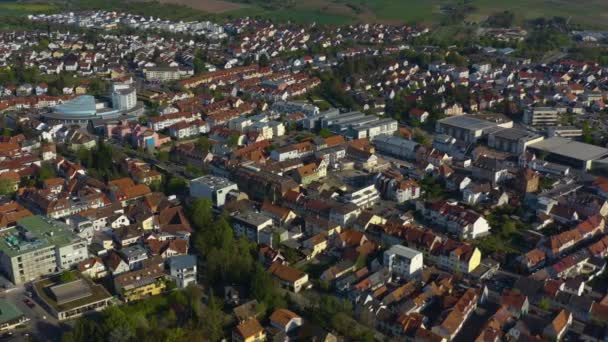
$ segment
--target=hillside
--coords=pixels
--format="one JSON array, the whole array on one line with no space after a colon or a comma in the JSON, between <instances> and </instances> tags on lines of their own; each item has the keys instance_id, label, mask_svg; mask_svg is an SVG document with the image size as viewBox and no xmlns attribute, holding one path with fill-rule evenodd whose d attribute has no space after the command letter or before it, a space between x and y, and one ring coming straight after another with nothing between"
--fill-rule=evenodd
<instances>
[{"instance_id":1,"label":"hillside","mask_svg":"<svg viewBox=\"0 0 608 342\"><path fill-rule=\"evenodd\" d=\"M608 1L602 0L469 0L462 1L448 0L311 0L304 1L285 0L160 0L164 3L172 3L193 6L197 9L209 12L221 12L225 14L271 17L275 19L336 24L360 21L393 23L412 22L431 24L439 23L445 16L449 16L455 11L463 13L466 21L478 22L497 12L508 10L514 13L518 22L541 17L561 16L570 19L572 23L583 25L589 28L608 28ZM234 8L234 3L238 3L242 8Z\"/></svg>"},{"instance_id":2,"label":"hillside","mask_svg":"<svg viewBox=\"0 0 608 342\"><path fill-rule=\"evenodd\" d=\"M36 0L26 1L0 0L0 16L14 16L47 11L95 9L120 10L181 20L212 18L218 19L245 16L257 16L281 21L314 22L321 24L345 24L357 22L402 23L417 23L431 25L448 22L449 24L482 22L493 14L510 10L514 15L514 25L523 24L528 20L542 17L549 18L557 16L568 19L570 23L588 29L608 29L608 0L602 0L401 0L308 0L304 1L288 0L54 0L43 2ZM156 3L142 6L141 2Z\"/></svg>"}]
</instances>

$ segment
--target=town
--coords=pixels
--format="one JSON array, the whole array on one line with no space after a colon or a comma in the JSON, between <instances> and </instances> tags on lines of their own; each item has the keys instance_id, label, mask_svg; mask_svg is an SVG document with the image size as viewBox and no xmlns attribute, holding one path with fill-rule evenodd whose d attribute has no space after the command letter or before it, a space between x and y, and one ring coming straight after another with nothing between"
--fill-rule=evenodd
<instances>
[{"instance_id":1,"label":"town","mask_svg":"<svg viewBox=\"0 0 608 342\"><path fill-rule=\"evenodd\" d=\"M465 46L433 44L432 29L419 25L365 23L328 27L241 17L224 21L178 21L116 11L90 11L27 15L29 29L0 32L0 339L48 341L347 341L603 341L608 338L608 88L608 65L564 51L539 60L518 51L535 33L519 28L487 28L478 32L480 44ZM565 36L575 44L596 46L607 40L603 32L572 30Z\"/></svg>"}]
</instances>

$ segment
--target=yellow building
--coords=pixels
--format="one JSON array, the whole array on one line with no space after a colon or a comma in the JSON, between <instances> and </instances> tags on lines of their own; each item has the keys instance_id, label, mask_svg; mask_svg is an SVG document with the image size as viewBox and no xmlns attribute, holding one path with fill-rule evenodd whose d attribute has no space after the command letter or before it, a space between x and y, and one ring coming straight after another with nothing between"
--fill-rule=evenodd
<instances>
[{"instance_id":1,"label":"yellow building","mask_svg":"<svg viewBox=\"0 0 608 342\"><path fill-rule=\"evenodd\" d=\"M467 243L457 243L459 242L449 245L447 244L442 247L443 249L435 260L440 268L462 273L471 273L480 265L482 256L481 251L477 248Z\"/></svg>"},{"instance_id":2,"label":"yellow building","mask_svg":"<svg viewBox=\"0 0 608 342\"><path fill-rule=\"evenodd\" d=\"M155 259L149 259L143 269L132 271L117 275L114 279L114 284L116 292L120 294L121 298L126 302L143 299L144 298L160 294L166 289L166 282L162 259L153 258Z\"/></svg>"},{"instance_id":3,"label":"yellow building","mask_svg":"<svg viewBox=\"0 0 608 342\"><path fill-rule=\"evenodd\" d=\"M257 342L266 341L267 336L263 328L255 317L249 319L238 324L233 330L232 335L232 341L239 342Z\"/></svg>"}]
</instances>

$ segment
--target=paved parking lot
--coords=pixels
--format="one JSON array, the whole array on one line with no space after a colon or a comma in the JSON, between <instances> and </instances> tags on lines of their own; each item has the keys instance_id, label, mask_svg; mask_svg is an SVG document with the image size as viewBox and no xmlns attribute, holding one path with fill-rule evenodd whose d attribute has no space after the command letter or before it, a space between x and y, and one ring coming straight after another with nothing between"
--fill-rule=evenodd
<instances>
[{"instance_id":1,"label":"paved parking lot","mask_svg":"<svg viewBox=\"0 0 608 342\"><path fill-rule=\"evenodd\" d=\"M26 327L22 329L17 329L13 330L14 336L10 338L3 339L3 341L21 341L25 340L42 341L57 341L61 339L61 334L60 323L55 319L44 309L40 305L36 300L30 299L36 305L31 308L23 301L27 298L25 289L22 285L4 293L3 298L12 303L28 317L30 321L26 323Z\"/></svg>"}]
</instances>

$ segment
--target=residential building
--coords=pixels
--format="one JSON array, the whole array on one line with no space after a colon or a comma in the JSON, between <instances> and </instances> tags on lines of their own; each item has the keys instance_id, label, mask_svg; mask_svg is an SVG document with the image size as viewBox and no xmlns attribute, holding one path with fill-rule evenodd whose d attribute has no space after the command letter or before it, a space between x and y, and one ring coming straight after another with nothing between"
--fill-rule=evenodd
<instances>
[{"instance_id":1,"label":"residential building","mask_svg":"<svg viewBox=\"0 0 608 342\"><path fill-rule=\"evenodd\" d=\"M435 224L445 227L452 233L464 239L474 239L485 236L489 233L490 227L486 219L475 211L463 207L456 204L442 201L429 204L424 210L425 217Z\"/></svg>"},{"instance_id":2,"label":"residential building","mask_svg":"<svg viewBox=\"0 0 608 342\"><path fill-rule=\"evenodd\" d=\"M266 333L264 329L256 318L252 318L240 323L233 329L232 334L232 342L262 342L266 341Z\"/></svg>"},{"instance_id":3,"label":"residential building","mask_svg":"<svg viewBox=\"0 0 608 342\"><path fill-rule=\"evenodd\" d=\"M160 294L166 289L166 274L163 269L162 262L155 260L150 260L142 269L122 273L114 277L114 287L116 291L125 302L133 301Z\"/></svg>"},{"instance_id":4,"label":"residential building","mask_svg":"<svg viewBox=\"0 0 608 342\"><path fill-rule=\"evenodd\" d=\"M557 315L551 322L551 323L544 328L542 333L544 338L557 341L561 340L568 329L572 323L573 318L571 313L565 310L561 310Z\"/></svg>"},{"instance_id":5,"label":"residential building","mask_svg":"<svg viewBox=\"0 0 608 342\"><path fill-rule=\"evenodd\" d=\"M167 259L167 263L170 277L174 280L179 288L185 288L190 285L197 285L197 261L195 255L179 255L177 256L173 256Z\"/></svg>"},{"instance_id":6,"label":"residential building","mask_svg":"<svg viewBox=\"0 0 608 342\"><path fill-rule=\"evenodd\" d=\"M197 198L205 198L210 200L215 207L223 207L226 202L227 195L232 191L238 191L238 187L237 184L232 182L228 179L211 175L206 175L190 181L190 196Z\"/></svg>"},{"instance_id":7,"label":"residential building","mask_svg":"<svg viewBox=\"0 0 608 342\"><path fill-rule=\"evenodd\" d=\"M272 218L256 212L250 211L234 214L231 218L233 228L236 236L239 237L244 237L257 243L260 243L260 233L263 229L268 228L273 226L273 222Z\"/></svg>"},{"instance_id":8,"label":"residential building","mask_svg":"<svg viewBox=\"0 0 608 342\"><path fill-rule=\"evenodd\" d=\"M423 254L420 252L404 246L398 245L393 245L391 248L384 252L384 266L388 268L389 271L398 276L404 278L409 278L417 275L422 271L423 265Z\"/></svg>"},{"instance_id":9,"label":"residential building","mask_svg":"<svg viewBox=\"0 0 608 342\"><path fill-rule=\"evenodd\" d=\"M87 241L75 234L66 224L41 216L30 216L17 221L17 227L5 230L3 240L0 244L0 267L9 280L18 285L35 279L41 276L69 268L88 258Z\"/></svg>"},{"instance_id":10,"label":"residential building","mask_svg":"<svg viewBox=\"0 0 608 342\"><path fill-rule=\"evenodd\" d=\"M308 283L308 274L289 266L283 265L281 263L275 262L269 267L268 271L280 282L281 286L295 293L300 292Z\"/></svg>"}]
</instances>

